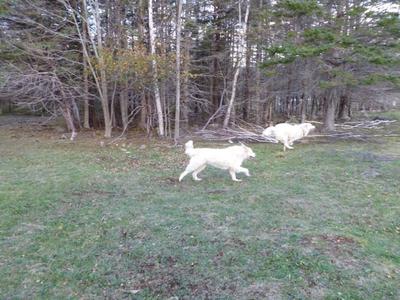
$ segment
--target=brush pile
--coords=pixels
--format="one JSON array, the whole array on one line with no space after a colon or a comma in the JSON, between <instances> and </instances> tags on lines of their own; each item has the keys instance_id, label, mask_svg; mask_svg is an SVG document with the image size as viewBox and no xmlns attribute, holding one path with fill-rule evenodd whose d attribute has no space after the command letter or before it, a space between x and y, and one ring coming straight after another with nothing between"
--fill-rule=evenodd
<instances>
[{"instance_id":1,"label":"brush pile","mask_svg":"<svg viewBox=\"0 0 400 300\"><path fill-rule=\"evenodd\" d=\"M396 120L375 119L376 120L369 120L358 122L345 122L341 124L336 124L335 126L342 129L347 130L351 130L356 128L365 129L377 129L382 127L383 126L388 125L394 122L396 122Z\"/></svg>"},{"instance_id":2,"label":"brush pile","mask_svg":"<svg viewBox=\"0 0 400 300\"><path fill-rule=\"evenodd\" d=\"M208 129L204 128L195 132L195 135L204 140L217 141L239 141L248 142L271 143L278 143L278 141L271 137L267 137L262 135L264 128L261 126L248 123L242 121L238 124L234 124L230 128L222 129L218 128L214 129ZM366 141L368 138L377 137L389 137L398 136L400 135L389 132L385 134L373 134L368 130L375 129L381 129L397 121L395 120L390 120L379 118L371 120L355 121L336 124L335 123L336 131L324 134L312 134L308 137L319 138L317 137L339 139L353 139ZM312 121L310 122L322 124L320 122Z\"/></svg>"},{"instance_id":3,"label":"brush pile","mask_svg":"<svg viewBox=\"0 0 400 300\"><path fill-rule=\"evenodd\" d=\"M271 143L278 143L278 141L273 138L264 136L262 135L263 127L256 125L247 123L243 125L232 125L232 127L224 129L214 129L216 130L208 129L201 129L194 134L202 139L216 141L241 141L248 142Z\"/></svg>"}]
</instances>

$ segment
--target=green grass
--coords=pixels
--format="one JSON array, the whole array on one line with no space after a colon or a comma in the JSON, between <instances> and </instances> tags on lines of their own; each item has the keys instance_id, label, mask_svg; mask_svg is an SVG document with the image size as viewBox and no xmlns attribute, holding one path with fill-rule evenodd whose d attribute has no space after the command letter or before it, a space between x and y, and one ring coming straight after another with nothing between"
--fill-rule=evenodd
<instances>
[{"instance_id":1,"label":"green grass","mask_svg":"<svg viewBox=\"0 0 400 300\"><path fill-rule=\"evenodd\" d=\"M52 134L18 133L0 128L0 299L91 299L98 298L127 299L164 299L169 297L227 299L400 299L400 139L395 137L369 143L349 141L322 143L312 139L310 143L295 144L295 150L282 153L281 146L269 144L251 145L258 157L245 163L253 175L239 183L232 182L227 172L208 167L201 175L203 182L194 182L189 175L181 184L176 181L187 161L182 149L170 147L165 143L154 142L142 150L134 138L129 145L99 147L97 139L79 140L75 143L51 138Z\"/></svg>"}]
</instances>

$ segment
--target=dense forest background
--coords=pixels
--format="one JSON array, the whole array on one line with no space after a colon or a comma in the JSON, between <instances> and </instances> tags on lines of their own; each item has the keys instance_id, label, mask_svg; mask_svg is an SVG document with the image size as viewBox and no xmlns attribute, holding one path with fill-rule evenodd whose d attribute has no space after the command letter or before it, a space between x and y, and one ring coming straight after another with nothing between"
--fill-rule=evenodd
<instances>
[{"instance_id":1,"label":"dense forest background","mask_svg":"<svg viewBox=\"0 0 400 300\"><path fill-rule=\"evenodd\" d=\"M335 121L351 118L353 111L399 106L400 68L400 9L397 1L329 0L203 0L197 1L137 0L1 0L0 5L0 101L51 115L62 115L73 134L81 128L104 128L105 137L111 137L113 130L126 132L132 128L140 128L149 133L156 130L159 136L177 137L194 126L201 127L227 127L236 122L246 122L265 126L277 120L321 120L324 130L333 130Z\"/></svg>"}]
</instances>

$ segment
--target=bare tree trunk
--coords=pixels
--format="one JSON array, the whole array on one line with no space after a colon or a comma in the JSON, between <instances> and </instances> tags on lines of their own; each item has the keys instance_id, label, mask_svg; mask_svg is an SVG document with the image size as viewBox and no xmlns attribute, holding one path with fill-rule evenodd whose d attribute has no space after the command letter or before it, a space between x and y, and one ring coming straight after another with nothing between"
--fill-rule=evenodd
<instances>
[{"instance_id":1,"label":"bare tree trunk","mask_svg":"<svg viewBox=\"0 0 400 300\"><path fill-rule=\"evenodd\" d=\"M268 126L272 126L273 124L273 112L274 100L273 98L269 98L266 104L265 117L265 122Z\"/></svg>"},{"instance_id":2,"label":"bare tree trunk","mask_svg":"<svg viewBox=\"0 0 400 300\"><path fill-rule=\"evenodd\" d=\"M161 57L165 60L167 56L166 32L168 25L166 22L166 0L160 0L155 2L159 5L158 6L159 12L156 13L160 16L159 25L159 33L160 31L158 42L159 40L159 49ZM171 131L170 123L169 104L169 96L167 99L167 93L166 80L162 78L159 82L161 105L163 109L164 129L164 136L172 136Z\"/></svg>"},{"instance_id":3,"label":"bare tree trunk","mask_svg":"<svg viewBox=\"0 0 400 300\"><path fill-rule=\"evenodd\" d=\"M316 119L317 115L318 105L317 100L315 96L312 96L311 99L311 111L310 116L311 114L311 119Z\"/></svg>"},{"instance_id":4,"label":"bare tree trunk","mask_svg":"<svg viewBox=\"0 0 400 300\"><path fill-rule=\"evenodd\" d=\"M140 116L140 120L139 124L140 128L148 130L147 126L148 124L147 120L148 116L147 107L147 99L145 91L142 91L141 96L141 105Z\"/></svg>"},{"instance_id":5,"label":"bare tree trunk","mask_svg":"<svg viewBox=\"0 0 400 300\"><path fill-rule=\"evenodd\" d=\"M234 103L236 92L237 81L239 74L243 58L244 44L246 36L247 30L247 23L249 14L250 6L250 1L247 1L245 17L244 23L240 25L242 26L241 31L239 35L239 46L240 51L235 72L233 80L232 87L231 97L229 102L228 107L223 124L223 128L227 128L228 127L231 114ZM241 17L239 13L239 19L241 22ZM241 4L241 2L239 2L239 7Z\"/></svg>"},{"instance_id":6,"label":"bare tree trunk","mask_svg":"<svg viewBox=\"0 0 400 300\"><path fill-rule=\"evenodd\" d=\"M110 138L112 133L112 120L109 106L108 93L107 78L105 69L105 65L104 58L102 37L100 20L99 11L99 4L98 0L95 0L95 11L96 33L97 37L98 57L99 67L100 71L101 93L100 95L103 112L104 118L105 132L104 136L107 138Z\"/></svg>"},{"instance_id":7,"label":"bare tree trunk","mask_svg":"<svg viewBox=\"0 0 400 300\"><path fill-rule=\"evenodd\" d=\"M147 133L149 131L147 119L148 117L148 113L146 92L142 90L141 95L141 103L139 127L142 129L146 129ZM139 0L138 3L138 23L137 21L138 26L138 30L139 44L143 45L145 44L145 40L144 19L144 7L143 0Z\"/></svg>"},{"instance_id":8,"label":"bare tree trunk","mask_svg":"<svg viewBox=\"0 0 400 300\"><path fill-rule=\"evenodd\" d=\"M181 120L180 124L182 128L187 128L189 124L189 88L189 73L190 51L190 31L186 29L185 36L184 45L184 49L183 72L182 84L183 94L181 106Z\"/></svg>"},{"instance_id":9,"label":"bare tree trunk","mask_svg":"<svg viewBox=\"0 0 400 300\"><path fill-rule=\"evenodd\" d=\"M90 127L89 120L89 100L88 96L89 92L89 87L88 76L87 63L86 58L83 58L83 63L84 67L83 74L83 82L84 92L83 90L84 96L83 94L84 102L84 123L83 127L87 129L91 128Z\"/></svg>"},{"instance_id":10,"label":"bare tree trunk","mask_svg":"<svg viewBox=\"0 0 400 300\"><path fill-rule=\"evenodd\" d=\"M152 59L153 77L154 90L156 107L157 112L158 126L158 132L161 137L165 136L164 127L164 123L163 112L161 103L160 92L158 82L158 76L157 63L155 57L156 53L155 48L155 33L153 19L153 8L152 4L153 0L149 0L148 3L149 30L150 40L150 52L153 57Z\"/></svg>"},{"instance_id":11,"label":"bare tree trunk","mask_svg":"<svg viewBox=\"0 0 400 300\"><path fill-rule=\"evenodd\" d=\"M116 24L117 26L115 30L116 34L115 38L116 38L119 43L121 49L125 50L128 49L128 45L127 34L126 30L124 26L124 21L126 14L125 8L123 0L118 0L115 8L116 12L115 13ZM128 128L129 118L128 116L129 112L128 85L128 79L124 77L119 85L119 102L120 106L121 118L123 129L124 134Z\"/></svg>"},{"instance_id":12,"label":"bare tree trunk","mask_svg":"<svg viewBox=\"0 0 400 300\"><path fill-rule=\"evenodd\" d=\"M255 108L256 120L256 124L260 124L261 122L262 117L260 112L261 102L261 72L259 68L260 67L256 67L256 85L255 98L255 102L256 110ZM261 47L259 44L257 47L257 61L260 61L261 57Z\"/></svg>"},{"instance_id":13,"label":"bare tree trunk","mask_svg":"<svg viewBox=\"0 0 400 300\"><path fill-rule=\"evenodd\" d=\"M220 92L221 86L221 74L220 57L221 51L225 50L225 43L226 37L222 35L221 23L217 14L214 14L212 23L213 29L212 39L211 44L211 49L210 84L210 100L212 107L214 113L217 113L220 108L220 103L222 96ZM218 12L224 8L224 3L220 0L213 0L214 11ZM218 118L214 118L217 120Z\"/></svg>"},{"instance_id":14,"label":"bare tree trunk","mask_svg":"<svg viewBox=\"0 0 400 300\"><path fill-rule=\"evenodd\" d=\"M302 95L301 102L301 123L304 123L306 120L307 105L308 101L308 94L306 93Z\"/></svg>"},{"instance_id":15,"label":"bare tree trunk","mask_svg":"<svg viewBox=\"0 0 400 300\"><path fill-rule=\"evenodd\" d=\"M95 82L102 106L105 126L105 137L111 137L111 133L112 129L109 107L107 85L106 77L104 60L102 48L102 42L100 22L99 11L99 5L98 0L95 0L95 12L94 10L98 44L96 44L93 38L88 34L93 50L95 58L97 59L98 67L100 70L100 78L98 75L94 66L91 62L91 57L87 46L87 42L83 36L79 23L74 13L72 15L82 48L82 51ZM74 12L74 8L71 6L69 2L62 1L66 8ZM83 5L85 9L87 6L86 0L83 0Z\"/></svg>"},{"instance_id":16,"label":"bare tree trunk","mask_svg":"<svg viewBox=\"0 0 400 300\"><path fill-rule=\"evenodd\" d=\"M174 135L175 141L179 138L180 132L180 92L181 94L180 87L180 55L181 33L181 20L182 4L182 0L178 0L177 9L177 19L176 23L177 25L176 34L176 101L175 118L175 122Z\"/></svg>"},{"instance_id":17,"label":"bare tree trunk","mask_svg":"<svg viewBox=\"0 0 400 300\"><path fill-rule=\"evenodd\" d=\"M120 96L119 100L120 104L121 116L123 128L124 133L127 129L129 120L128 117L128 96L127 83L125 83L125 84L120 92Z\"/></svg>"},{"instance_id":18,"label":"bare tree trunk","mask_svg":"<svg viewBox=\"0 0 400 300\"><path fill-rule=\"evenodd\" d=\"M83 63L83 84L84 92L83 90L84 96L83 94L84 104L84 123L83 127L87 129L91 128L90 127L89 120L89 90L88 71L88 67L87 58L83 53L82 57ZM81 19L82 25L82 30L83 40L82 42L86 44L88 39L87 14L87 8L84 2L82 2L81 5L81 9L83 17L82 21Z\"/></svg>"},{"instance_id":19,"label":"bare tree trunk","mask_svg":"<svg viewBox=\"0 0 400 300\"><path fill-rule=\"evenodd\" d=\"M349 119L353 118L352 117L352 102L350 97L348 97L348 101L347 114Z\"/></svg>"},{"instance_id":20,"label":"bare tree trunk","mask_svg":"<svg viewBox=\"0 0 400 300\"><path fill-rule=\"evenodd\" d=\"M335 122L335 113L337 102L336 96L335 93L330 93L326 99L325 100L325 112L323 126L324 131L331 131L335 130L334 124Z\"/></svg>"},{"instance_id":21,"label":"bare tree trunk","mask_svg":"<svg viewBox=\"0 0 400 300\"><path fill-rule=\"evenodd\" d=\"M66 120L66 124L69 131L71 131L71 136L70 140L74 140L77 135L76 129L73 118L71 113L71 109L68 103L65 103L61 109L62 114L65 120Z\"/></svg>"},{"instance_id":22,"label":"bare tree trunk","mask_svg":"<svg viewBox=\"0 0 400 300\"><path fill-rule=\"evenodd\" d=\"M338 119L341 120L345 120L350 118L351 116L351 105L349 97L346 95L344 95L340 97L338 113Z\"/></svg>"},{"instance_id":23,"label":"bare tree trunk","mask_svg":"<svg viewBox=\"0 0 400 300\"><path fill-rule=\"evenodd\" d=\"M252 52L251 49L251 44L247 38L246 49L246 54L245 81L244 105L243 110L243 118L245 121L249 121L251 117L252 113L252 105L250 87L250 82L251 78L250 71L250 64L251 64L250 60Z\"/></svg>"}]
</instances>

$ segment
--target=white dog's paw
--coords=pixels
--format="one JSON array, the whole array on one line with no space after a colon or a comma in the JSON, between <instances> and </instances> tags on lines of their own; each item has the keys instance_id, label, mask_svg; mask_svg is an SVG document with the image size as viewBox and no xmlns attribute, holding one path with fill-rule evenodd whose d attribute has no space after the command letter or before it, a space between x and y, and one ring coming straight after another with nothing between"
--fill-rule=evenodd
<instances>
[{"instance_id":1,"label":"white dog's paw","mask_svg":"<svg viewBox=\"0 0 400 300\"><path fill-rule=\"evenodd\" d=\"M243 180L239 179L233 179L233 181L237 182L241 182Z\"/></svg>"},{"instance_id":2,"label":"white dog's paw","mask_svg":"<svg viewBox=\"0 0 400 300\"><path fill-rule=\"evenodd\" d=\"M250 177L251 176L249 172L248 171L245 175L248 177Z\"/></svg>"},{"instance_id":3,"label":"white dog's paw","mask_svg":"<svg viewBox=\"0 0 400 300\"><path fill-rule=\"evenodd\" d=\"M194 178L192 178L196 181L201 181L202 179L198 177Z\"/></svg>"}]
</instances>

